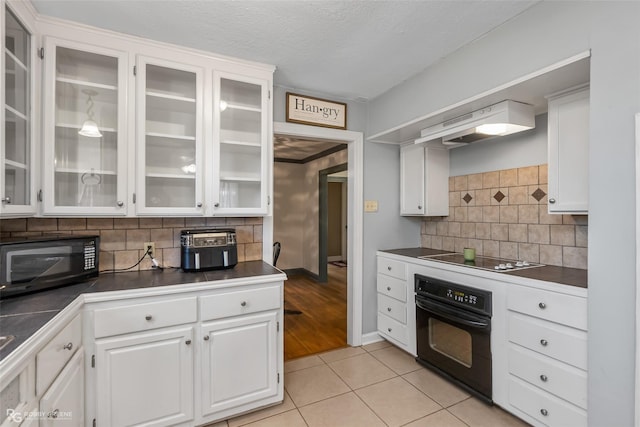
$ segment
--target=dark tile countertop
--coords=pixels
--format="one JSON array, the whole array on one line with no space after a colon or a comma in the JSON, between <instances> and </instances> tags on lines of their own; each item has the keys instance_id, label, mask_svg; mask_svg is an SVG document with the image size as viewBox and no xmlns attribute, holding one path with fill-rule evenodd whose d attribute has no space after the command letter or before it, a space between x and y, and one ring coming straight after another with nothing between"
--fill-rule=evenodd
<instances>
[{"instance_id":1,"label":"dark tile countertop","mask_svg":"<svg viewBox=\"0 0 640 427\"><path fill-rule=\"evenodd\" d=\"M262 261L251 261L239 263L232 269L201 272L184 272L179 269L149 270L134 272L110 273L101 273L98 277L82 283L57 288L26 295L11 297L0 300L0 335L12 335L16 337L0 351L0 362L2 360L78 297L83 294L91 294L103 292L117 291L216 281L225 281L250 277L284 274L281 271Z\"/></svg>"},{"instance_id":2,"label":"dark tile countertop","mask_svg":"<svg viewBox=\"0 0 640 427\"><path fill-rule=\"evenodd\" d=\"M550 282L583 288L587 289L587 270L554 266L544 266L540 267L512 271L500 272L495 272L495 274L503 274ZM450 253L452 251L447 251L424 248L405 248L403 249L395 249L381 251L393 254L413 258Z\"/></svg>"}]
</instances>

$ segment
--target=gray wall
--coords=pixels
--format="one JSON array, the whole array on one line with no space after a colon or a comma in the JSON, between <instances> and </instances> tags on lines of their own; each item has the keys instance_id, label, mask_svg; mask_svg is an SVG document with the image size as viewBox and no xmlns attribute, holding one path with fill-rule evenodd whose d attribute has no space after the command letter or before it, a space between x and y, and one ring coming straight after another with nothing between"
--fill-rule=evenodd
<instances>
[{"instance_id":1,"label":"gray wall","mask_svg":"<svg viewBox=\"0 0 640 427\"><path fill-rule=\"evenodd\" d=\"M630 426L634 424L635 284L635 193L634 114L640 110L640 2L542 2L480 39L456 52L414 78L403 83L370 103L369 134L373 134L495 87L591 48L590 136L589 195L590 204L589 227L589 331L588 358L589 362L588 417L590 426Z\"/></svg>"}]
</instances>

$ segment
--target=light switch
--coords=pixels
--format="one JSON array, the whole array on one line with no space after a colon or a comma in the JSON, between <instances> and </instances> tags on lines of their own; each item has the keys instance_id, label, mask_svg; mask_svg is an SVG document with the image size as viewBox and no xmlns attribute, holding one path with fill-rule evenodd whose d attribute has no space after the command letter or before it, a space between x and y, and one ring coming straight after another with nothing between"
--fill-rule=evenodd
<instances>
[{"instance_id":1,"label":"light switch","mask_svg":"<svg viewBox=\"0 0 640 427\"><path fill-rule=\"evenodd\" d=\"M376 200L365 200L365 209L364 207L365 212L377 212L378 210L378 201Z\"/></svg>"}]
</instances>

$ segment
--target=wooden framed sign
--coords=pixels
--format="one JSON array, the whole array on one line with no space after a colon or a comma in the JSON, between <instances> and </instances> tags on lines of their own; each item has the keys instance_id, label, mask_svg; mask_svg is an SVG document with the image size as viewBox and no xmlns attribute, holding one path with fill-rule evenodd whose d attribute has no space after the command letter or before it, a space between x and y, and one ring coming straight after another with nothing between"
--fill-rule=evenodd
<instances>
[{"instance_id":1,"label":"wooden framed sign","mask_svg":"<svg viewBox=\"0 0 640 427\"><path fill-rule=\"evenodd\" d=\"M300 95L288 92L286 94L286 121L289 122L346 130L346 119L347 107L346 103L341 103L313 97Z\"/></svg>"}]
</instances>

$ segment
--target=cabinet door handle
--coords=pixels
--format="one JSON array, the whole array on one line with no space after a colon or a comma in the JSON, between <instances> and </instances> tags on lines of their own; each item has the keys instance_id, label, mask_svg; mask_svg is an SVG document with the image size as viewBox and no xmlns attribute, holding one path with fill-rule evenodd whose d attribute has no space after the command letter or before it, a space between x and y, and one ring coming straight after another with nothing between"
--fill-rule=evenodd
<instances>
[{"instance_id":1,"label":"cabinet door handle","mask_svg":"<svg viewBox=\"0 0 640 427\"><path fill-rule=\"evenodd\" d=\"M72 350L73 346L72 342L71 342L67 343L67 344L63 346L63 349L70 350Z\"/></svg>"},{"instance_id":2,"label":"cabinet door handle","mask_svg":"<svg viewBox=\"0 0 640 427\"><path fill-rule=\"evenodd\" d=\"M10 204L11 202L11 197L7 196L1 199L2 204L3 203Z\"/></svg>"},{"instance_id":3,"label":"cabinet door handle","mask_svg":"<svg viewBox=\"0 0 640 427\"><path fill-rule=\"evenodd\" d=\"M202 338L206 341L208 341L210 339L209 335L207 335Z\"/></svg>"},{"instance_id":4,"label":"cabinet door handle","mask_svg":"<svg viewBox=\"0 0 640 427\"><path fill-rule=\"evenodd\" d=\"M389 285L387 288L387 291L391 291L391 287Z\"/></svg>"},{"instance_id":5,"label":"cabinet door handle","mask_svg":"<svg viewBox=\"0 0 640 427\"><path fill-rule=\"evenodd\" d=\"M56 409L52 411L46 416L49 418L57 419L59 413L59 409Z\"/></svg>"},{"instance_id":6,"label":"cabinet door handle","mask_svg":"<svg viewBox=\"0 0 640 427\"><path fill-rule=\"evenodd\" d=\"M546 304L544 302L540 302L538 305L538 306L540 309L544 309L546 308Z\"/></svg>"},{"instance_id":7,"label":"cabinet door handle","mask_svg":"<svg viewBox=\"0 0 640 427\"><path fill-rule=\"evenodd\" d=\"M190 345L191 344L191 340L186 340L185 343L186 345Z\"/></svg>"},{"instance_id":8,"label":"cabinet door handle","mask_svg":"<svg viewBox=\"0 0 640 427\"><path fill-rule=\"evenodd\" d=\"M542 346L546 346L548 345L548 341L546 339L542 339L541 338L540 343Z\"/></svg>"},{"instance_id":9,"label":"cabinet door handle","mask_svg":"<svg viewBox=\"0 0 640 427\"><path fill-rule=\"evenodd\" d=\"M117 204L118 207L122 207L124 206L124 202L122 201L118 201Z\"/></svg>"},{"instance_id":10,"label":"cabinet door handle","mask_svg":"<svg viewBox=\"0 0 640 427\"><path fill-rule=\"evenodd\" d=\"M556 202L555 198L551 198L547 201L551 204L554 204Z\"/></svg>"},{"instance_id":11,"label":"cabinet door handle","mask_svg":"<svg viewBox=\"0 0 640 427\"><path fill-rule=\"evenodd\" d=\"M243 307L244 307L248 304L247 303L246 301L242 301L240 305Z\"/></svg>"},{"instance_id":12,"label":"cabinet door handle","mask_svg":"<svg viewBox=\"0 0 640 427\"><path fill-rule=\"evenodd\" d=\"M548 381L548 377L546 375L542 374L541 374L539 378L540 378L541 381L546 382Z\"/></svg>"},{"instance_id":13,"label":"cabinet door handle","mask_svg":"<svg viewBox=\"0 0 640 427\"><path fill-rule=\"evenodd\" d=\"M388 312L391 312L392 308L391 310L391 307L389 307L387 308Z\"/></svg>"},{"instance_id":14,"label":"cabinet door handle","mask_svg":"<svg viewBox=\"0 0 640 427\"><path fill-rule=\"evenodd\" d=\"M422 210L422 206L420 205L418 205L418 210Z\"/></svg>"},{"instance_id":15,"label":"cabinet door handle","mask_svg":"<svg viewBox=\"0 0 640 427\"><path fill-rule=\"evenodd\" d=\"M548 416L548 411L546 409L542 408L540 411L540 413L544 416Z\"/></svg>"},{"instance_id":16,"label":"cabinet door handle","mask_svg":"<svg viewBox=\"0 0 640 427\"><path fill-rule=\"evenodd\" d=\"M145 320L149 321L152 320L152 315L146 315L145 318Z\"/></svg>"},{"instance_id":17,"label":"cabinet door handle","mask_svg":"<svg viewBox=\"0 0 640 427\"><path fill-rule=\"evenodd\" d=\"M391 271L393 269L391 268L393 267L389 266L387 267L388 271Z\"/></svg>"},{"instance_id":18,"label":"cabinet door handle","mask_svg":"<svg viewBox=\"0 0 640 427\"><path fill-rule=\"evenodd\" d=\"M388 332L392 332L392 328L388 328Z\"/></svg>"},{"instance_id":19,"label":"cabinet door handle","mask_svg":"<svg viewBox=\"0 0 640 427\"><path fill-rule=\"evenodd\" d=\"M203 202L198 202L196 205L197 208L201 208L203 204L201 203Z\"/></svg>"},{"instance_id":20,"label":"cabinet door handle","mask_svg":"<svg viewBox=\"0 0 640 427\"><path fill-rule=\"evenodd\" d=\"M217 202L215 204L214 202L214 207L217 208L221 205Z\"/></svg>"}]
</instances>

